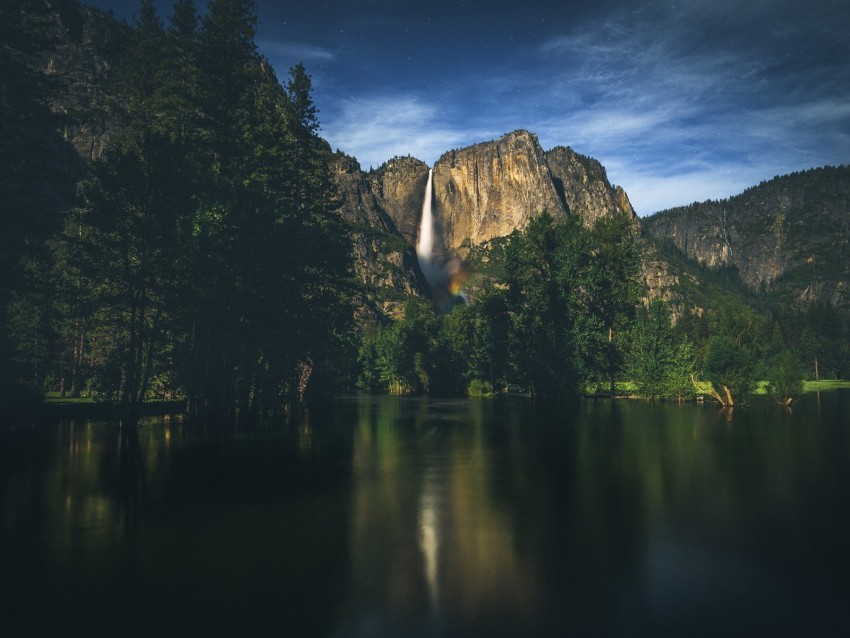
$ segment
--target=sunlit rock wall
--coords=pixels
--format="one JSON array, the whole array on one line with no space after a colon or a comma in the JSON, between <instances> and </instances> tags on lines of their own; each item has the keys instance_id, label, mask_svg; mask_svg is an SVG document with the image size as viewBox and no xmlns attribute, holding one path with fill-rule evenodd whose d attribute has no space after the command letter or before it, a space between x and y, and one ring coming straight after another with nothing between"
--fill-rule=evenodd
<instances>
[{"instance_id":1,"label":"sunlit rock wall","mask_svg":"<svg viewBox=\"0 0 850 638\"><path fill-rule=\"evenodd\" d=\"M599 161L579 154L568 147L558 146L546 153L546 159L557 189L565 202L570 214L579 215L586 226L591 227L598 219L622 216L637 221L635 214L627 195L621 187L610 185L605 169Z\"/></svg>"},{"instance_id":2,"label":"sunlit rock wall","mask_svg":"<svg viewBox=\"0 0 850 638\"><path fill-rule=\"evenodd\" d=\"M434 166L434 213L444 247L449 250L456 250L465 243L478 244L526 227L529 220L546 210L554 217L563 219L567 213L556 191L544 154L536 136L526 131L515 131L496 140L445 153Z\"/></svg>"}]
</instances>

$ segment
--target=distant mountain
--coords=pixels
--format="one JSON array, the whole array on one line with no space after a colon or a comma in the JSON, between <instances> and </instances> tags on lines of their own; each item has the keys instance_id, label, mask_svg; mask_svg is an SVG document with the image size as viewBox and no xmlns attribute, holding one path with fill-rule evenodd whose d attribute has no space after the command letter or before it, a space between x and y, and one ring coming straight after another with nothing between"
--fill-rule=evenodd
<instances>
[{"instance_id":1,"label":"distant mountain","mask_svg":"<svg viewBox=\"0 0 850 638\"><path fill-rule=\"evenodd\" d=\"M465 259L472 249L521 229L545 209L556 219L577 214L587 226L604 216L625 216L643 229L644 273L649 297L665 297L680 311L700 309L729 282L742 282L744 293L762 293L784 306L821 301L850 310L850 167L823 168L776 178L727 200L702 203L665 211L639 221L624 190L611 184L601 163L561 145L545 152L534 134L520 129L497 139L445 152L433 166L435 250L453 258ZM54 218L74 204L74 184L84 175L86 163L99 157L109 142L112 124L112 70L125 47L130 29L107 14L69 0L51 0L42 6L37 30L44 44L30 64L41 69L53 86L49 102L53 118L31 136L52 152L43 162L54 183L48 207ZM428 167L415 157L395 157L376 170L363 172L354 158L328 152L328 162L340 195L340 213L350 227L356 277L361 286L362 306L378 314L395 316L409 297L426 299L430 293L415 254ZM57 227L50 219L38 231L45 237ZM46 183L32 190L47 194ZM703 285L711 272L712 286Z\"/></svg>"},{"instance_id":2,"label":"distant mountain","mask_svg":"<svg viewBox=\"0 0 850 638\"><path fill-rule=\"evenodd\" d=\"M558 220L577 214L588 227L605 216L627 216L637 226L637 219L624 191L609 184L605 170L599 162L563 146L544 153L535 134L519 129L497 139L445 152L433 166L434 251L438 260L455 263L467 259L471 250L525 228L531 219L545 211ZM425 163L413 157L395 157L370 173L363 173L354 158L345 158L336 164L335 179L343 200L342 215L356 227L355 247L357 276L370 290L374 305L386 314L397 314L400 299L393 291L425 297L428 286L422 280L413 250L418 240L423 203L429 170ZM439 289L431 293L440 296Z\"/></svg>"},{"instance_id":3,"label":"distant mountain","mask_svg":"<svg viewBox=\"0 0 850 638\"><path fill-rule=\"evenodd\" d=\"M545 210L556 219L578 214L588 226L604 215L625 215L634 219L634 212L624 191L609 184L604 168L599 162L561 146L544 153L535 134L519 129L497 139L445 152L433 166L433 205L438 237L436 242L441 250L456 252L463 246L478 245L523 229L530 219ZM416 244L428 170L427 165L411 156L392 159L368 174L369 201L377 204L392 221L396 229L412 247ZM348 205L364 206L362 201L348 197ZM339 182L343 192L350 187Z\"/></svg>"},{"instance_id":4,"label":"distant mountain","mask_svg":"<svg viewBox=\"0 0 850 638\"><path fill-rule=\"evenodd\" d=\"M733 271L751 292L760 293L785 306L804 305L814 301L824 302L844 310L850 309L850 166L814 169L774 178L727 200L705 202L663 211L641 220L645 233L656 241L661 250L714 271Z\"/></svg>"}]
</instances>

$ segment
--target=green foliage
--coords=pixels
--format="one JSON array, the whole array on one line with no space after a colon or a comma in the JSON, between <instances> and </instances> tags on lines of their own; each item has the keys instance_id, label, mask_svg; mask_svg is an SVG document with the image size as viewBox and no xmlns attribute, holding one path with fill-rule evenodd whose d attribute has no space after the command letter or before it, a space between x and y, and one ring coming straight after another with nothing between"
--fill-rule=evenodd
<instances>
[{"instance_id":1,"label":"green foliage","mask_svg":"<svg viewBox=\"0 0 850 638\"><path fill-rule=\"evenodd\" d=\"M704 372L706 377L711 383L720 398L721 403L725 405L743 401L754 390L756 378L755 369L755 362L750 352L724 333L711 338L708 343L704 364Z\"/></svg>"},{"instance_id":2,"label":"green foliage","mask_svg":"<svg viewBox=\"0 0 850 638\"><path fill-rule=\"evenodd\" d=\"M805 381L803 385L803 392L817 392L838 389L850 389L850 381L842 380L822 380L820 381Z\"/></svg>"},{"instance_id":3,"label":"green foliage","mask_svg":"<svg viewBox=\"0 0 850 638\"><path fill-rule=\"evenodd\" d=\"M577 336L573 331L575 323L571 310L571 295L577 268L569 262L581 256L570 250L572 244L582 241L585 237L571 235L581 233L578 223L556 225L548 214L544 213L532 221L524 233L513 235L506 249L506 306L508 322L508 346L512 373L527 384L532 394L538 396L571 394L578 388L580 363L576 344Z\"/></svg>"},{"instance_id":4,"label":"green foliage","mask_svg":"<svg viewBox=\"0 0 850 638\"><path fill-rule=\"evenodd\" d=\"M489 397L493 395L494 391L493 387L489 382L478 379L472 379L467 386L467 394L471 397Z\"/></svg>"},{"instance_id":5,"label":"green foliage","mask_svg":"<svg viewBox=\"0 0 850 638\"><path fill-rule=\"evenodd\" d=\"M693 398L695 392L692 381L695 369L693 349L687 341L676 343L671 325L670 313L662 301L656 300L649 307L647 312L639 314L636 322L628 334L629 348L626 353L626 374L634 383L638 394L648 399L666 398L682 400Z\"/></svg>"},{"instance_id":6,"label":"green foliage","mask_svg":"<svg viewBox=\"0 0 850 638\"><path fill-rule=\"evenodd\" d=\"M528 387L534 395L563 395L575 393L591 379L606 379L611 387L621 368L624 343L621 335L630 324L640 292L638 280L638 254L630 228L624 220L602 220L590 231L575 217L556 225L550 216L544 213L532 221L524 233L515 233L499 251L503 262L501 287L493 287L482 299L493 307L485 314L491 318L494 331L507 345L507 368L504 381Z\"/></svg>"},{"instance_id":7,"label":"green foliage","mask_svg":"<svg viewBox=\"0 0 850 638\"><path fill-rule=\"evenodd\" d=\"M404 318L380 329L376 333L365 338L361 346L358 360L361 368L360 386L368 389L388 391L392 393L415 393L428 392L433 394L454 395L460 394L465 386L464 375L465 364L461 357L457 333L458 315L436 315L433 310L412 302L407 304Z\"/></svg>"},{"instance_id":8,"label":"green foliage","mask_svg":"<svg viewBox=\"0 0 850 638\"><path fill-rule=\"evenodd\" d=\"M769 372L767 376L767 393L778 402L784 405L790 405L803 391L803 366L795 354L789 350L784 350L771 358L768 363Z\"/></svg>"},{"instance_id":9,"label":"green foliage","mask_svg":"<svg viewBox=\"0 0 850 638\"><path fill-rule=\"evenodd\" d=\"M492 386L500 379L505 378L508 364L507 353L504 347L509 330L504 296L494 289L490 288L485 290L474 304L456 306L444 320L443 334L445 342L455 353L458 369L462 378L458 383L462 386L462 380L483 379Z\"/></svg>"},{"instance_id":10,"label":"green foliage","mask_svg":"<svg viewBox=\"0 0 850 638\"><path fill-rule=\"evenodd\" d=\"M629 230L621 222L607 221L588 231L577 219L558 224L545 212L531 222L525 231L493 243L488 251L477 250L476 258L492 267L485 282L469 306L456 306L449 315L407 314L406 318L365 339L360 351L363 387L458 394L473 391L491 392L492 388L514 386L526 387L534 396L561 396L575 394L589 378L609 379L620 370L623 342L620 332L627 328L640 290L637 281L637 253Z\"/></svg>"},{"instance_id":11,"label":"green foliage","mask_svg":"<svg viewBox=\"0 0 850 638\"><path fill-rule=\"evenodd\" d=\"M281 409L287 401L336 389L335 377L347 371L352 345L348 230L334 212L338 206L324 143L318 137L309 77L299 65L287 92L257 53L253 39L257 22L252 1L212 0L199 30L193 2L182 0L175 6L171 28L165 31L150 0L144 1L125 56L117 66L116 110L121 124L103 158L93 164L78 206L67 217L64 234L52 244L61 340L58 375L69 380L72 395L85 385L133 410L149 396L179 390L195 411L256 413Z\"/></svg>"},{"instance_id":12,"label":"green foliage","mask_svg":"<svg viewBox=\"0 0 850 638\"><path fill-rule=\"evenodd\" d=\"M597 265L588 270L587 284L588 298L583 312L596 315L607 333L600 355L591 368L593 373L606 375L610 385L610 392L614 392L615 377L623 362L623 346L621 335L633 320L635 310L642 293L642 286L639 280L640 266L640 257L630 220L624 216L600 218L591 231L591 252Z\"/></svg>"},{"instance_id":13,"label":"green foliage","mask_svg":"<svg viewBox=\"0 0 850 638\"><path fill-rule=\"evenodd\" d=\"M46 353L51 346L45 335L45 322L49 320L49 308L45 306L44 284L32 275L40 266L45 237L56 230L62 202L73 196L73 179L66 169L71 150L55 129L56 119L49 106L58 85L43 72L42 51L50 45L53 32L50 4L33 0L15 0L0 3L0 155L0 305L0 407L25 410L40 402Z\"/></svg>"},{"instance_id":14,"label":"green foliage","mask_svg":"<svg viewBox=\"0 0 850 638\"><path fill-rule=\"evenodd\" d=\"M291 118L298 128L306 135L313 135L319 130L318 111L312 99L311 92L312 82L302 63L297 63L290 71L290 77L286 86L286 92L289 98L288 103Z\"/></svg>"}]
</instances>

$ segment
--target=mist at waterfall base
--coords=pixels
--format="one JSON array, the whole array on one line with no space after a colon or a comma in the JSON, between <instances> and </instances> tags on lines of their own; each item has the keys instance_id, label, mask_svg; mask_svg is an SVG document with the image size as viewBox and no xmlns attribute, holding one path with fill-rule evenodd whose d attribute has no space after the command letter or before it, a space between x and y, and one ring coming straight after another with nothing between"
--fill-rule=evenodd
<instances>
[{"instance_id":1,"label":"mist at waterfall base","mask_svg":"<svg viewBox=\"0 0 850 638\"><path fill-rule=\"evenodd\" d=\"M466 304L467 299L462 290L468 276L460 260L455 257L435 252L435 230L436 226L433 214L432 198L433 190L433 169L430 168L423 203L416 252L420 267L430 288L432 301L441 312L447 312L460 303Z\"/></svg>"}]
</instances>

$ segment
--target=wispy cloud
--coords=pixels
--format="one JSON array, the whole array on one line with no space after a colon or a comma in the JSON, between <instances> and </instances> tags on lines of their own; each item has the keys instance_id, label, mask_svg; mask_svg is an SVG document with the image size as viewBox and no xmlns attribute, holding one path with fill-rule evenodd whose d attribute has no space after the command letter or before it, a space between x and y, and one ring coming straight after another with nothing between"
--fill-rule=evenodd
<instances>
[{"instance_id":1,"label":"wispy cloud","mask_svg":"<svg viewBox=\"0 0 850 638\"><path fill-rule=\"evenodd\" d=\"M747 26L770 14L770 3L756 11L728 6L726 32L719 30L717 13L706 10L705 3L683 3L683 11L664 11L652 3L643 5L638 13L619 13L578 31L549 39L536 48L545 69L563 65L548 93L566 90L581 95L590 108L557 113L540 123L539 132L543 142L566 143L603 161L612 180L624 186L640 214L697 200L728 196L773 175L826 162L837 163L849 161L850 95L823 88L810 77L813 68L796 69L787 61L783 66L771 55L758 55L757 46L768 47L771 43L746 41ZM832 60L834 81L850 75ZM800 37L801 23L790 20L794 37ZM776 28L777 38L789 37Z\"/></svg>"},{"instance_id":2,"label":"wispy cloud","mask_svg":"<svg viewBox=\"0 0 850 638\"><path fill-rule=\"evenodd\" d=\"M281 61L290 64L301 62L331 61L336 58L335 54L329 49L305 43L272 41L263 41L258 44L259 49L274 63Z\"/></svg>"},{"instance_id":3,"label":"wispy cloud","mask_svg":"<svg viewBox=\"0 0 850 638\"><path fill-rule=\"evenodd\" d=\"M582 20L564 21L563 31L513 49L503 57L441 69L438 81L420 68L422 83L408 82L402 96L382 85L380 95L349 87L349 99L322 104L323 133L332 144L357 157L365 167L378 165L393 155L411 154L431 164L446 150L495 137L519 127L536 131L545 149L562 143L602 161L612 181L624 187L641 215L702 199L726 197L771 176L816 165L850 162L850 46L837 24L850 15L845 0L812 0L824 11L836 14L825 22L815 9L790 0L755 0L742 6L737 0L719 0L713 3L646 0Z\"/></svg>"},{"instance_id":4,"label":"wispy cloud","mask_svg":"<svg viewBox=\"0 0 850 638\"><path fill-rule=\"evenodd\" d=\"M633 207L641 215L688 203L710 199L721 199L737 194L768 177L759 169L753 167L730 163L726 165L707 165L697 170L669 175L663 175L649 171L635 171L634 164L620 165L615 161L608 163L609 172L615 172L623 176L625 180L640 185L637 189L627 190Z\"/></svg>"},{"instance_id":5,"label":"wispy cloud","mask_svg":"<svg viewBox=\"0 0 850 638\"><path fill-rule=\"evenodd\" d=\"M343 101L339 110L323 127L323 134L332 146L356 157L364 168L377 167L391 157L399 155L412 155L431 165L447 150L467 144L477 134L465 126L463 130L448 123L439 105L418 96L394 96L374 96L368 99L350 99Z\"/></svg>"}]
</instances>

